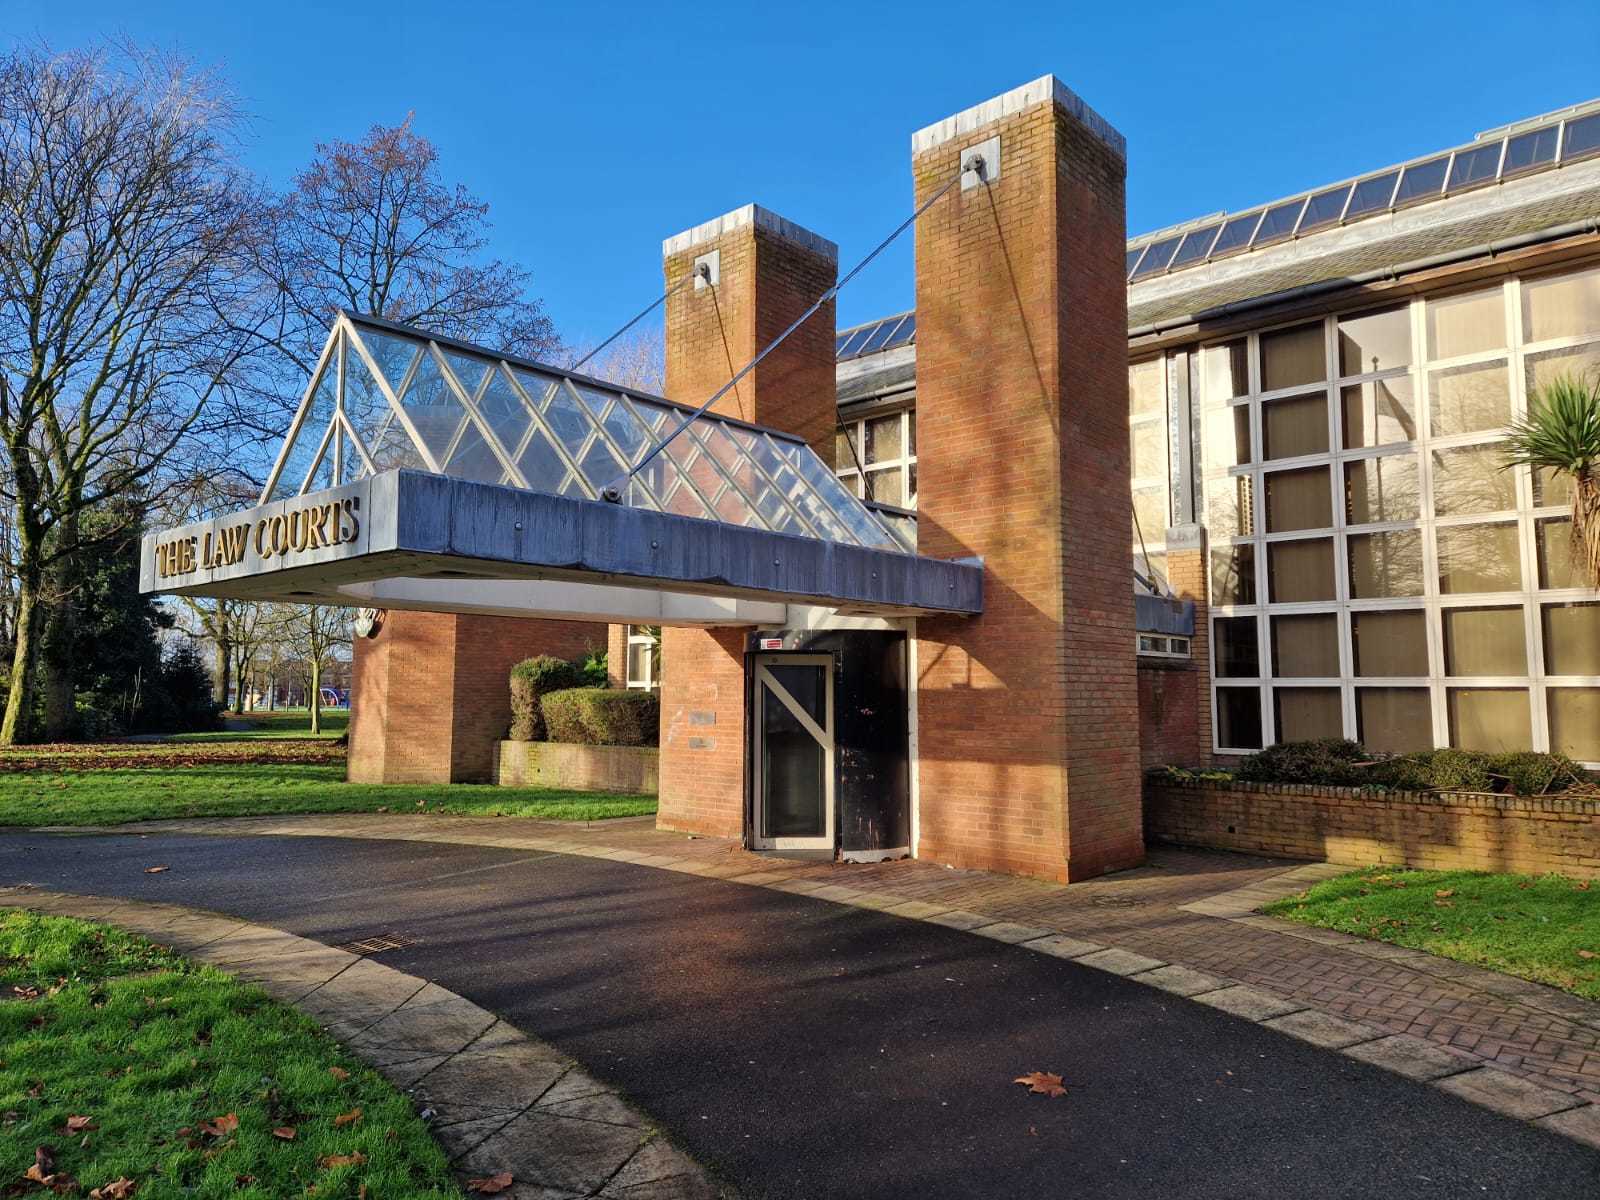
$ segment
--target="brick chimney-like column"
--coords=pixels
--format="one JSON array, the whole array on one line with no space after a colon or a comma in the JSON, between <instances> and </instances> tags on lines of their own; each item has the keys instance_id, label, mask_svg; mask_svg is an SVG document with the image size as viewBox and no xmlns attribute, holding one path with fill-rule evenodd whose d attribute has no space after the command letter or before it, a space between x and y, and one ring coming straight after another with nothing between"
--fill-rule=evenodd
<instances>
[{"instance_id":1,"label":"brick chimney-like column","mask_svg":"<svg viewBox=\"0 0 1600 1200\"><path fill-rule=\"evenodd\" d=\"M970 174L918 222L916 258L920 552L937 557L980 555L985 561L985 612L974 619L923 619L918 625L919 854L948 863L1076 881L1143 860L1135 643L1131 575L1123 138L1052 76L1046 77L919 132L913 139L913 173L918 203L951 178L968 154L983 154L986 174Z\"/></svg>"},{"instance_id":2,"label":"brick chimney-like column","mask_svg":"<svg viewBox=\"0 0 1600 1200\"><path fill-rule=\"evenodd\" d=\"M759 206L749 205L666 240L663 245L663 266L668 288L705 268L703 275L674 293L667 303L665 348L666 396L682 403L700 405L806 310L837 278L837 246ZM745 628L663 630L659 825L664 828L735 837L743 832L745 783ZM831 466L836 425L835 310L830 301L714 406L714 411L802 436Z\"/></svg>"}]
</instances>

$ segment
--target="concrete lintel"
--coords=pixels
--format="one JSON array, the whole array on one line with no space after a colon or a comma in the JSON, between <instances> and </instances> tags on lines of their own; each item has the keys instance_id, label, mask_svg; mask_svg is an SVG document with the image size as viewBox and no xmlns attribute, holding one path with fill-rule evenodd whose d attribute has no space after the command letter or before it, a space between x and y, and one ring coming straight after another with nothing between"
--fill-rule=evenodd
<instances>
[{"instance_id":1,"label":"concrete lintel","mask_svg":"<svg viewBox=\"0 0 1600 1200\"><path fill-rule=\"evenodd\" d=\"M788 607L781 603L556 580L449 579L401 577L339 585L337 590L361 606L528 617L631 624L722 627L784 624Z\"/></svg>"},{"instance_id":2,"label":"concrete lintel","mask_svg":"<svg viewBox=\"0 0 1600 1200\"><path fill-rule=\"evenodd\" d=\"M357 483L146 536L142 552L142 591L311 603L356 603L348 585L430 577L449 587L470 580L550 580L773 603L823 606L857 614L981 613L983 568L979 563L942 560L583 499L564 497L399 469ZM349 540L276 554L259 552L256 539L264 521L324 511L340 499L354 503L360 530L346 520ZM225 530L249 534L234 544L241 556L213 557ZM166 552L177 542L189 552L176 573Z\"/></svg>"}]
</instances>

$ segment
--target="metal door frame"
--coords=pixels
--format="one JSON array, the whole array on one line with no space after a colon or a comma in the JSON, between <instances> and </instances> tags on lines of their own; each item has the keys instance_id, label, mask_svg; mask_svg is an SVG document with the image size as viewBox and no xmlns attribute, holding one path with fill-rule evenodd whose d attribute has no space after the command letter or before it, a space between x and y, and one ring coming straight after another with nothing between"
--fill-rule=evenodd
<instances>
[{"instance_id":1,"label":"metal door frame","mask_svg":"<svg viewBox=\"0 0 1600 1200\"><path fill-rule=\"evenodd\" d=\"M836 841L835 733L833 656L829 654L770 653L751 656L754 702L752 717L752 849L833 849ZM825 831L823 835L811 837L770 837L765 834L764 755L764 709L770 692L810 734L824 750L824 797ZM766 669L775 666L820 666L824 680L824 725L819 727L811 716Z\"/></svg>"}]
</instances>

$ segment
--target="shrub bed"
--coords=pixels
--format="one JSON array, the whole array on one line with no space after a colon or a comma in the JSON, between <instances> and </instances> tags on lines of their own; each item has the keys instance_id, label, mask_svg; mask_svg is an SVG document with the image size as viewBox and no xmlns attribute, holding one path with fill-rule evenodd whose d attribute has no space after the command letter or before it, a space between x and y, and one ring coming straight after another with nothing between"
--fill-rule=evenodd
<instances>
[{"instance_id":1,"label":"shrub bed","mask_svg":"<svg viewBox=\"0 0 1600 1200\"><path fill-rule=\"evenodd\" d=\"M660 711L659 698L654 692L592 687L577 687L545 693L541 699L543 721L550 741L604 746L653 746L658 744Z\"/></svg>"},{"instance_id":2,"label":"shrub bed","mask_svg":"<svg viewBox=\"0 0 1600 1200\"><path fill-rule=\"evenodd\" d=\"M1532 752L1486 753L1445 748L1396 756L1376 756L1356 742L1345 739L1322 739L1278 744L1242 759L1233 777L1243 782L1321 785L1417 792L1450 791L1536 796L1594 789L1594 778L1565 755Z\"/></svg>"},{"instance_id":3,"label":"shrub bed","mask_svg":"<svg viewBox=\"0 0 1600 1200\"><path fill-rule=\"evenodd\" d=\"M578 687L582 681L580 670L575 664L553 656L541 655L524 660L513 667L510 674L512 720L509 737L515 741L529 741L546 740L546 730L541 701L544 694Z\"/></svg>"}]
</instances>

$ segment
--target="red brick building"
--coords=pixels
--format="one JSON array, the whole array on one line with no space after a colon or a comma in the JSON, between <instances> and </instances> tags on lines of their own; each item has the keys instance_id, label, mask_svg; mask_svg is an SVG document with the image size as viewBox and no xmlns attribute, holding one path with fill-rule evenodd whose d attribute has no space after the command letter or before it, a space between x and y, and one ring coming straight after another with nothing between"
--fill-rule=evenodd
<instances>
[{"instance_id":1,"label":"red brick building","mask_svg":"<svg viewBox=\"0 0 1600 1200\"><path fill-rule=\"evenodd\" d=\"M1130 239L1125 228L1123 138L1060 82L1048 76L917 132L910 148L917 218L915 310L840 332L826 302L732 387L729 378L799 320L839 277L834 244L754 204L665 240L665 399L352 314L343 314L301 409L237 560L222 552L225 521L151 536L145 557L147 588L368 605L385 613L375 636L356 642L350 773L364 779L486 779L507 721L506 672L519 657L607 646L614 685L661 689L660 825L777 850L867 859L904 854L1058 880L1082 879L1142 861L1141 769L1162 762L1199 763L1291 738L1345 734L1385 749L1429 745L1548 748L1600 760L1600 601L1561 554L1568 501L1553 481L1498 470L1494 448L1534 387L1557 371L1600 365L1600 114L1581 107L1296 197Z\"/></svg>"}]
</instances>

